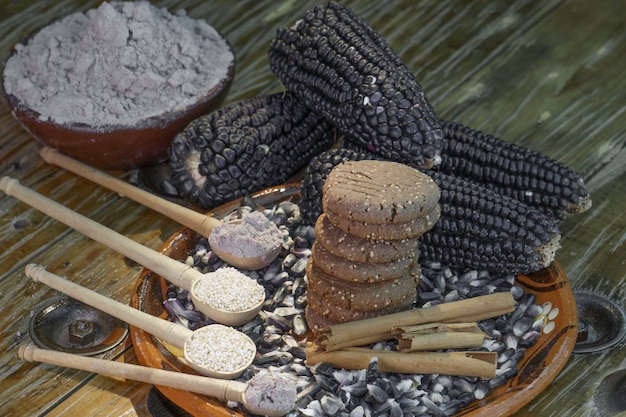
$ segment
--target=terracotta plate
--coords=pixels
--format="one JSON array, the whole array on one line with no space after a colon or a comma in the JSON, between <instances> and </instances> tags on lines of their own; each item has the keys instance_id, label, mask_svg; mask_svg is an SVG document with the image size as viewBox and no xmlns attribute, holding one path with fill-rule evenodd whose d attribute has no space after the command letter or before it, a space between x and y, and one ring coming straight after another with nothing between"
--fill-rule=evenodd
<instances>
[{"instance_id":1,"label":"terracotta plate","mask_svg":"<svg viewBox=\"0 0 626 417\"><path fill-rule=\"evenodd\" d=\"M536 304L551 306L548 322L537 343L527 350L518 365L518 374L504 385L493 389L482 401L475 401L456 415L463 416L504 416L512 414L536 397L559 373L566 363L575 345L577 333L577 311L572 289L560 265L556 262L548 268L527 276L518 275L518 282L526 292L536 294ZM180 363L170 352L151 336L143 331L131 326L130 333L139 362L144 366L190 373L195 373ZM167 317L162 305L167 284L164 279L148 270L143 270L137 282L131 300L131 306L156 316ZM205 396L166 387L156 387L170 400L189 413L195 416L241 416L242 414L226 408L224 404ZM184 260L199 236L189 229L184 228L172 235L160 250L165 254L175 259ZM299 184L287 184L262 191L253 195L254 200L261 205L270 206L287 199L298 200ZM212 212L214 216L220 217L232 212L239 204L239 200L220 207Z\"/></svg>"}]
</instances>

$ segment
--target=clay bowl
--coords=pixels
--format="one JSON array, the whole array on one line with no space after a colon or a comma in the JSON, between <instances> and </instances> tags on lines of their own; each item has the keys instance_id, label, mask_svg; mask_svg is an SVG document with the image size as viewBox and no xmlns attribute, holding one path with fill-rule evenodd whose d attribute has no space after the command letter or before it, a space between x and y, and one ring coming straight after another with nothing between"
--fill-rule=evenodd
<instances>
[{"instance_id":1,"label":"clay bowl","mask_svg":"<svg viewBox=\"0 0 626 417\"><path fill-rule=\"evenodd\" d=\"M3 73L2 92L14 116L29 133L43 144L57 149L61 152L96 168L113 170L118 169L124 170L156 164L167 160L167 150L175 136L193 120L218 108L225 98L230 88L235 73L235 61L233 60L225 76L194 104L181 109L147 118L136 125L109 125L105 127L95 127L82 123L60 124L41 117L40 113L27 106L14 95L6 92L4 85L5 76ZM5 63L15 52L14 48L7 57ZM21 42L26 44L34 33Z\"/></svg>"},{"instance_id":2,"label":"clay bowl","mask_svg":"<svg viewBox=\"0 0 626 417\"><path fill-rule=\"evenodd\" d=\"M536 295L536 305L551 305L550 323L546 325L537 342L525 351L524 357L518 364L518 374L501 386L494 389L482 400L476 400L456 415L467 417L509 416L537 397L561 371L567 362L576 342L578 326L576 304L570 283L557 261L547 268L532 274L517 276L517 284L524 288L524 292ZM178 361L172 351L141 330L131 327L130 334L138 360L144 366L188 372L194 372ZM165 298L168 284L165 279L145 269L137 280L130 302L133 307L157 316L166 317L162 303ZM226 407L216 399L166 387L157 387L167 398L193 416L209 415L223 417L243 416L242 414ZM193 249L200 236L186 227L171 236L159 250L163 253L182 262ZM267 189L252 196L255 202L268 207L284 200L298 201L299 184L288 184ZM213 215L218 218L226 215L239 207L239 200L214 209Z\"/></svg>"}]
</instances>

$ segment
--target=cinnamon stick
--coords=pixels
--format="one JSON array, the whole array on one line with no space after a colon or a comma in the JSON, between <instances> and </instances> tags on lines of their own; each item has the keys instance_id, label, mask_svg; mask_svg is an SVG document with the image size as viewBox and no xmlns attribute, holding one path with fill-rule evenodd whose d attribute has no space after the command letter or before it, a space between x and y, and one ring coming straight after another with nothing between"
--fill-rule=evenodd
<instances>
[{"instance_id":1,"label":"cinnamon stick","mask_svg":"<svg viewBox=\"0 0 626 417\"><path fill-rule=\"evenodd\" d=\"M389 339L393 337L390 331L386 331L386 332L369 335L364 336L359 338L350 340L343 343L340 343L333 346L334 350L338 350L340 349L366 345L377 342L383 340ZM320 350L319 347L318 345L318 350ZM322 351L325 349L321 349Z\"/></svg>"},{"instance_id":2,"label":"cinnamon stick","mask_svg":"<svg viewBox=\"0 0 626 417\"><path fill-rule=\"evenodd\" d=\"M329 352L350 346L360 346L354 343L360 341L365 337L379 335L380 339L368 341L371 343L391 337L391 329L395 327L440 322L475 322L509 313L514 310L514 300L512 294L508 292L503 292L442 304L430 307L414 309L377 317L329 326L315 331L314 340L318 346L318 350Z\"/></svg>"},{"instance_id":3,"label":"cinnamon stick","mask_svg":"<svg viewBox=\"0 0 626 417\"><path fill-rule=\"evenodd\" d=\"M391 333L398 341L396 351L407 352L446 349L453 349L477 347L482 346L484 339L489 338L489 336L480 330L476 323L434 323L430 324L393 328Z\"/></svg>"},{"instance_id":4,"label":"cinnamon stick","mask_svg":"<svg viewBox=\"0 0 626 417\"><path fill-rule=\"evenodd\" d=\"M328 352L320 352L311 347L307 346L307 365L313 365L320 362L326 363L335 367L353 370L366 369L371 361L375 356L378 360L378 367L381 372L431 374L440 374L462 376L491 377L495 376L497 355L495 352L470 351L462 352L419 352L405 353L393 351L365 349L361 348L350 348Z\"/></svg>"}]
</instances>

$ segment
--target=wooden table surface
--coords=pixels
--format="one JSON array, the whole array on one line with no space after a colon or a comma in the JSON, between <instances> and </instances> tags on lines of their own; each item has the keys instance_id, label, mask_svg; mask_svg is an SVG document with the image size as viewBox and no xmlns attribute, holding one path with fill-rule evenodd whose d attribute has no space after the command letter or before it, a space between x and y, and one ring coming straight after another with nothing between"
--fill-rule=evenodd
<instances>
[{"instance_id":1,"label":"wooden table surface","mask_svg":"<svg viewBox=\"0 0 626 417\"><path fill-rule=\"evenodd\" d=\"M567 219L562 226L562 246L557 256L574 288L599 292L623 305L626 294L626 122L626 3L620 0L428 1L359 1L344 2L371 23L389 42L416 75L441 118L454 120L544 153L567 164L583 175L594 202L589 212ZM79 416L148 416L145 398L151 386L139 383L116 381L92 374L47 365L22 362L16 355L19 346L29 342L28 327L32 309L57 293L24 277L24 266L33 262L125 303L142 267L14 199L0 194L0 392L0 416L70 415ZM3 101L0 105L0 173L18 178L22 183L87 216L151 248L156 248L180 226L111 192L53 166L45 165L37 155L41 145L20 127ZM280 1L217 1L183 0L153 2L173 10L185 8L190 16L207 20L228 38L237 53L237 73L227 102L280 90L280 85L268 68L266 52L276 28L290 24L315 2ZM610 349L592 354L573 354L565 368L548 388L514 416L588 416L592 414L594 392L607 374L626 367L624 341ZM0 3L0 55L4 56L26 34L65 14L95 7L99 1L56 0L50 1L23 0ZM132 347L125 343L103 357L133 360ZM113 172L127 179L134 173Z\"/></svg>"}]
</instances>

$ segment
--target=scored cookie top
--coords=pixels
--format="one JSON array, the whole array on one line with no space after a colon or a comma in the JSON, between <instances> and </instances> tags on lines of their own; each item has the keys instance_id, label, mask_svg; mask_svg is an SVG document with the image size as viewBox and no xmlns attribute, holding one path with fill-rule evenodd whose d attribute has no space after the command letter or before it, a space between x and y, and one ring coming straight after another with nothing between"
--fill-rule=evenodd
<instances>
[{"instance_id":1,"label":"scored cookie top","mask_svg":"<svg viewBox=\"0 0 626 417\"><path fill-rule=\"evenodd\" d=\"M325 181L322 191L322 207L324 211L328 210L338 214L350 220L375 224L398 223L410 222L432 211L439 201L440 195L440 190L436 183L427 175L415 169L403 164L389 161L363 160L359 161L349 161L334 167Z\"/></svg>"}]
</instances>

